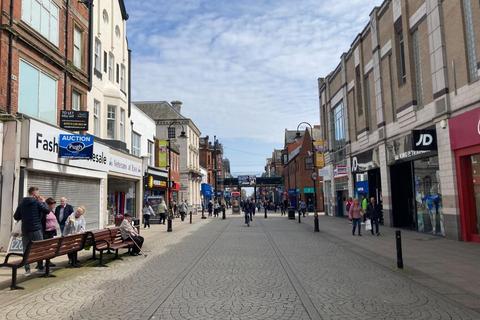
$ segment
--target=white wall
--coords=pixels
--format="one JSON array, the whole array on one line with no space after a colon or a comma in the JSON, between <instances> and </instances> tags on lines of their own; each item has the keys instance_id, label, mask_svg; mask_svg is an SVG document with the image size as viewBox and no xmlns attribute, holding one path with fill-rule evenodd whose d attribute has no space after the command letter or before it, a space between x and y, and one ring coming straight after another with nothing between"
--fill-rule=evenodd
<instances>
[{"instance_id":1,"label":"white wall","mask_svg":"<svg viewBox=\"0 0 480 320\"><path fill-rule=\"evenodd\" d=\"M148 116L142 111L133 104L131 104L131 114L132 130L137 133L141 135L141 147L140 156L142 157L148 155L148 141L155 142L156 126L155 121ZM151 166L155 165L152 162Z\"/></svg>"}]
</instances>

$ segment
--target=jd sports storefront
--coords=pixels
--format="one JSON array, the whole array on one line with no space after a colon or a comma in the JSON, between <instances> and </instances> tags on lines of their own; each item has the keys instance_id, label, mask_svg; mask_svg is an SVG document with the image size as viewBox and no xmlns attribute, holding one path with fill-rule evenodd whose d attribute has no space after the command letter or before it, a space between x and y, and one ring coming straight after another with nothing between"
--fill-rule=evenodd
<instances>
[{"instance_id":1,"label":"jd sports storefront","mask_svg":"<svg viewBox=\"0 0 480 320\"><path fill-rule=\"evenodd\" d=\"M441 236L445 236L442 208L442 199L440 186L439 165L437 150L435 129L431 130L416 130L404 137L387 143L388 161L390 168L391 192L393 226ZM428 145L423 147L418 142L421 134L429 134L432 140ZM425 141L430 142L430 138Z\"/></svg>"}]
</instances>

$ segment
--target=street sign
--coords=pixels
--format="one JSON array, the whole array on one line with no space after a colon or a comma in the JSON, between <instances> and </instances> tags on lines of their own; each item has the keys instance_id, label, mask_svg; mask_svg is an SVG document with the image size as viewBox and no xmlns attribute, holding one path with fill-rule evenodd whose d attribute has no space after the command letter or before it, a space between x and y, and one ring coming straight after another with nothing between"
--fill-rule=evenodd
<instances>
[{"instance_id":1,"label":"street sign","mask_svg":"<svg viewBox=\"0 0 480 320\"><path fill-rule=\"evenodd\" d=\"M61 134L59 136L59 151L58 158L81 159L92 159L93 153L94 137L90 135Z\"/></svg>"},{"instance_id":2,"label":"street sign","mask_svg":"<svg viewBox=\"0 0 480 320\"><path fill-rule=\"evenodd\" d=\"M60 116L60 127L67 130L76 131L88 131L89 116L89 112L87 111L63 110L62 109Z\"/></svg>"},{"instance_id":3,"label":"street sign","mask_svg":"<svg viewBox=\"0 0 480 320\"><path fill-rule=\"evenodd\" d=\"M318 175L317 174L316 172L313 172L311 176L312 180L317 180Z\"/></svg>"}]
</instances>

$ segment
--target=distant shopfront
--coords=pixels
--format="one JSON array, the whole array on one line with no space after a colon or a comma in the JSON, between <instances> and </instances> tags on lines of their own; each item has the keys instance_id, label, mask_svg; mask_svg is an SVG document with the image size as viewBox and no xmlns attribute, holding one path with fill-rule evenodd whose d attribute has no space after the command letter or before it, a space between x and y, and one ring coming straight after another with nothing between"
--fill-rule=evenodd
<instances>
[{"instance_id":1,"label":"distant shopfront","mask_svg":"<svg viewBox=\"0 0 480 320\"><path fill-rule=\"evenodd\" d=\"M363 196L369 198L374 196L377 202L381 200L381 178L379 164L378 147L352 156L351 163L351 168L354 186L354 195L357 199Z\"/></svg>"},{"instance_id":2,"label":"distant shopfront","mask_svg":"<svg viewBox=\"0 0 480 320\"><path fill-rule=\"evenodd\" d=\"M428 128L424 130L417 130L401 138L387 142L387 159L390 169L392 204L392 223L394 227L410 229L421 232L444 236L444 219L442 209L442 198L440 186L440 177L436 140L436 129ZM426 140L420 140L427 136ZM422 147L422 141L426 144Z\"/></svg>"},{"instance_id":3,"label":"distant shopfront","mask_svg":"<svg viewBox=\"0 0 480 320\"><path fill-rule=\"evenodd\" d=\"M455 157L456 171L459 199L461 234L464 241L480 242L480 107L473 110L452 118L449 121L451 147L454 152Z\"/></svg>"}]
</instances>

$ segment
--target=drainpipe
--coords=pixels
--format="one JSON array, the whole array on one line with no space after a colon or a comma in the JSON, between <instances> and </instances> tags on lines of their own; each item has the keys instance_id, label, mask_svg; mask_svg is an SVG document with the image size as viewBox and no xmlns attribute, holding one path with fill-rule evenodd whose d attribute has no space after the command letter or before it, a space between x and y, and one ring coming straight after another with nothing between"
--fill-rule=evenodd
<instances>
[{"instance_id":1,"label":"drainpipe","mask_svg":"<svg viewBox=\"0 0 480 320\"><path fill-rule=\"evenodd\" d=\"M63 105L63 110L67 110L67 77L68 55L68 43L69 21L69 12L70 0L66 0L65 15L65 38L64 49L65 53L64 60L64 84Z\"/></svg>"},{"instance_id":2,"label":"drainpipe","mask_svg":"<svg viewBox=\"0 0 480 320\"><path fill-rule=\"evenodd\" d=\"M128 50L128 117L132 116L131 115L131 50L130 48L126 49Z\"/></svg>"},{"instance_id":3,"label":"drainpipe","mask_svg":"<svg viewBox=\"0 0 480 320\"><path fill-rule=\"evenodd\" d=\"M7 113L12 114L12 95L13 85L12 81L13 65L13 29L12 31L13 25L14 2L14 0L10 0L9 16L10 14L9 21L9 42L8 47L9 45L8 54L8 75L7 82L8 86L7 93Z\"/></svg>"}]
</instances>

